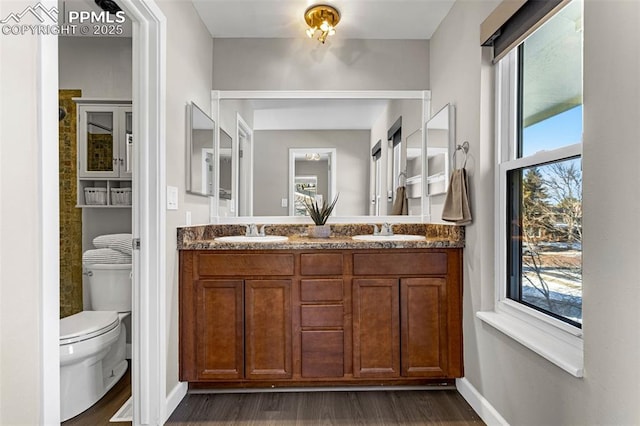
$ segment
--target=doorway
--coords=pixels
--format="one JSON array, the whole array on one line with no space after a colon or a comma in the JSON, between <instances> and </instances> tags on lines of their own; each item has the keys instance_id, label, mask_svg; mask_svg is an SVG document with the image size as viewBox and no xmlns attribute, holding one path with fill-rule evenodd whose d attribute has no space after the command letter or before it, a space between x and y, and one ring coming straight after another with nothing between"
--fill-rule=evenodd
<instances>
[{"instance_id":1,"label":"doorway","mask_svg":"<svg viewBox=\"0 0 640 426\"><path fill-rule=\"evenodd\" d=\"M321 206L325 201L329 205L337 195L337 150L334 148L289 148L289 216L305 215L304 202L305 199L312 202L316 202ZM307 179L303 181L308 183L311 177L315 178L316 185L312 197L305 191L298 191L301 187L300 183L304 176Z\"/></svg>"},{"instance_id":2,"label":"doorway","mask_svg":"<svg viewBox=\"0 0 640 426\"><path fill-rule=\"evenodd\" d=\"M132 374L134 405L133 425L152 425L164 423L167 414L166 399L166 362L164 354L166 309L165 305L166 275L163 271L166 255L166 226L164 218L165 186L165 89L166 19L155 3L138 0L120 0L119 4L133 21L133 134L137 135L133 150L135 159L133 181L132 235L141 242L140 249L133 252L133 335L138 336L132 343ZM51 259L57 261L59 254L58 204L50 202L51 196L57 196L59 190L51 185L45 185L49 191L41 191L38 195L42 209L43 224L42 255L42 304L43 308L41 361L42 419L43 424L58 424L60 419L59 330L58 324L60 301L58 293L46 289L59 284L46 281L44 277L58 277L56 270L59 265L53 265ZM56 122L48 118L58 98L58 80L52 77L51 69L58 69L57 37L39 35L40 47L38 51L40 83L38 97L41 105L46 106L39 118L41 128L40 139L42 154L41 170L43 182L58 183L58 155L45 155L58 148ZM43 0L43 6L56 7L57 1Z\"/></svg>"}]
</instances>

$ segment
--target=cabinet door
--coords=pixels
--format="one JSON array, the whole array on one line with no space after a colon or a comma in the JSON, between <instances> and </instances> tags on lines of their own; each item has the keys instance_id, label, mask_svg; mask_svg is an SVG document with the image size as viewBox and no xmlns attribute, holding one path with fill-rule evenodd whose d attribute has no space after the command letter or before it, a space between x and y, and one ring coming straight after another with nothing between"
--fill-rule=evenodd
<instances>
[{"instance_id":1,"label":"cabinet door","mask_svg":"<svg viewBox=\"0 0 640 426\"><path fill-rule=\"evenodd\" d=\"M447 346L447 319L446 278L411 278L401 280L400 286L401 290L400 300L401 314L401 345L402 375L406 377L442 377L447 376L448 365Z\"/></svg>"},{"instance_id":2,"label":"cabinet door","mask_svg":"<svg viewBox=\"0 0 640 426\"><path fill-rule=\"evenodd\" d=\"M353 279L353 365L355 377L377 377L381 378L394 377L399 377L400 369L399 302L399 295L398 280L393 278L386 279L376 278L372 279Z\"/></svg>"},{"instance_id":3,"label":"cabinet door","mask_svg":"<svg viewBox=\"0 0 640 426\"><path fill-rule=\"evenodd\" d=\"M120 121L117 108L109 106L81 105L78 110L78 176L85 178L114 178L119 177L119 131Z\"/></svg>"},{"instance_id":4,"label":"cabinet door","mask_svg":"<svg viewBox=\"0 0 640 426\"><path fill-rule=\"evenodd\" d=\"M244 364L243 351L243 284L241 280L208 280L206 281L197 281L195 286L196 296L196 324L195 331L196 353L196 375L199 380L222 379L243 379L243 368Z\"/></svg>"},{"instance_id":5,"label":"cabinet door","mask_svg":"<svg viewBox=\"0 0 640 426\"><path fill-rule=\"evenodd\" d=\"M245 356L246 378L259 380L288 378L292 376L291 280L245 280L245 337L246 349Z\"/></svg>"}]
</instances>

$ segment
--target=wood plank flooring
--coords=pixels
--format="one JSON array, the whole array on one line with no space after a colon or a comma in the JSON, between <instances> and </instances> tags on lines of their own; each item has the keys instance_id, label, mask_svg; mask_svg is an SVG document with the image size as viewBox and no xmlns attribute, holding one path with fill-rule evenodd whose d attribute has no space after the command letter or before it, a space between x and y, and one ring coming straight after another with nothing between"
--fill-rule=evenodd
<instances>
[{"instance_id":1,"label":"wood plank flooring","mask_svg":"<svg viewBox=\"0 0 640 426\"><path fill-rule=\"evenodd\" d=\"M189 394L183 399L166 424L170 426L200 426L205 425L218 426L229 425L240 426L345 425L390 425L443 425L447 426L484 425L482 421L455 389L415 391L411 390L383 391L287 392L212 394ZM109 423L109 420L131 395L130 368L123 378L95 405L83 413L63 423L62 426L111 425L131 425L131 422Z\"/></svg>"},{"instance_id":2,"label":"wood plank flooring","mask_svg":"<svg viewBox=\"0 0 640 426\"><path fill-rule=\"evenodd\" d=\"M79 415L61 423L62 426L107 426L105 425L120 426L131 425L131 422L118 422L110 423L109 420L131 396L131 364L129 360L129 367L123 377L95 404L87 410Z\"/></svg>"},{"instance_id":3,"label":"wood plank flooring","mask_svg":"<svg viewBox=\"0 0 640 426\"><path fill-rule=\"evenodd\" d=\"M321 392L223 394L189 394L183 399L166 424L170 426L228 425L248 426L333 425L483 425L483 422L456 390L436 390L424 391L371 391L357 392L353 391Z\"/></svg>"}]
</instances>

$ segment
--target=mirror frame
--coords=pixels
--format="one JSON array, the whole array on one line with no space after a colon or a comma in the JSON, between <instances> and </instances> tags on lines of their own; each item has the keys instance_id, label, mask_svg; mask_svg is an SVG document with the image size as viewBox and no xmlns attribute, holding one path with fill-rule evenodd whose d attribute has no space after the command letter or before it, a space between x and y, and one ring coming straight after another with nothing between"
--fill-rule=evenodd
<instances>
[{"instance_id":1,"label":"mirror frame","mask_svg":"<svg viewBox=\"0 0 640 426\"><path fill-rule=\"evenodd\" d=\"M217 172L214 170L212 177L213 194L195 191L193 187L192 169L193 165L192 157L193 145L193 126L194 108L201 112L201 113L212 121L212 134L211 146L214 156L214 163L217 167L216 159L217 155L217 151L215 143L216 121L193 102L189 102L186 107L186 147L187 153L186 157L185 186L185 190L188 194L205 197L213 197L218 186L218 182L215 176Z\"/></svg>"},{"instance_id":2,"label":"mirror frame","mask_svg":"<svg viewBox=\"0 0 640 426\"><path fill-rule=\"evenodd\" d=\"M429 137L428 136L429 123L435 120L437 116L445 111L447 112L447 144L446 148L435 147L437 149L441 149L445 155L444 188L442 192L430 194L428 190L428 184L426 185L425 194L428 198L446 195L448 190L449 180L455 164L453 164L453 156L455 148L455 107L452 103L447 103L437 111L429 117L424 126L425 135L424 136L424 143L428 150Z\"/></svg>"},{"instance_id":3,"label":"mirror frame","mask_svg":"<svg viewBox=\"0 0 640 426\"><path fill-rule=\"evenodd\" d=\"M236 90L232 91L212 90L211 94L212 102L212 117L215 123L219 123L220 113L220 100L277 99L410 99L422 101L422 144L426 154L425 137L425 124L431 115L430 105L431 95L430 90L394 90L372 91L246 91ZM217 182L214 191L214 196L210 197L210 213L209 224L243 224L250 223L273 224L309 224L309 218L304 216L219 216L219 204ZM422 215L406 216L332 216L329 223L417 223L430 223L430 210L429 201L426 195L426 185L422 185ZM426 182L426 155L423 155L423 163L422 180ZM217 165L218 140L215 136L214 149L216 156L215 160Z\"/></svg>"}]
</instances>

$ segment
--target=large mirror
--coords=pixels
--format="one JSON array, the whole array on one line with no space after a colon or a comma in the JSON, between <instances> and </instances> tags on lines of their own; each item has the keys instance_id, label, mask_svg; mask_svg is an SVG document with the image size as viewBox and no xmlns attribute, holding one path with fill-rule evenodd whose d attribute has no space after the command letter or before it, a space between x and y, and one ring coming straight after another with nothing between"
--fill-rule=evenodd
<instances>
[{"instance_id":1,"label":"large mirror","mask_svg":"<svg viewBox=\"0 0 640 426\"><path fill-rule=\"evenodd\" d=\"M220 144L221 174L223 150L231 149L232 187L218 201L214 217L293 217L305 214L300 207L301 197L309 196L330 201L339 193L339 200L334 210L337 217L388 216L394 214L394 206L402 196L406 207L397 214L421 217L429 212L424 207L424 195L421 184L424 171L424 126L429 109L429 93L422 91L353 93L280 92L214 92L214 103L221 131ZM224 131L232 140L222 137Z\"/></svg>"},{"instance_id":2,"label":"large mirror","mask_svg":"<svg viewBox=\"0 0 640 426\"><path fill-rule=\"evenodd\" d=\"M212 196L214 193L214 171L215 167L214 158L214 121L201 109L194 102L187 106L187 160L186 191L192 194L206 196Z\"/></svg>"}]
</instances>

